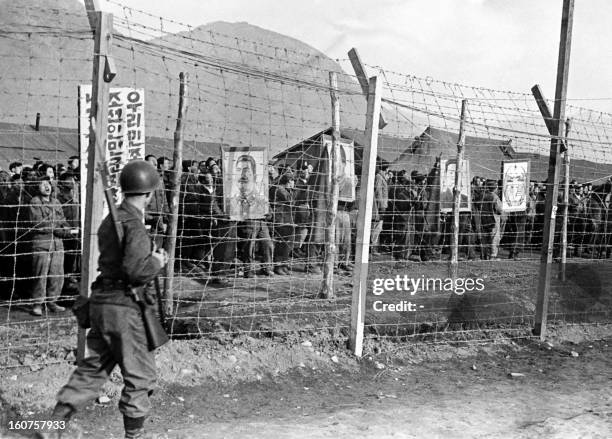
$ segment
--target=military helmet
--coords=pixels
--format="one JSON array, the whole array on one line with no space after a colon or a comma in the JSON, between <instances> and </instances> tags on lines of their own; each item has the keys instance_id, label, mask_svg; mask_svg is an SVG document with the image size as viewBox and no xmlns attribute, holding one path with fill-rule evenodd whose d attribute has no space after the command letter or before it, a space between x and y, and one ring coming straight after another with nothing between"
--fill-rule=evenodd
<instances>
[{"instance_id":1,"label":"military helmet","mask_svg":"<svg viewBox=\"0 0 612 439\"><path fill-rule=\"evenodd\" d=\"M152 192L156 190L160 183L160 178L156 169L149 162L142 160L134 160L126 164L120 174L120 185L123 194L142 194Z\"/></svg>"}]
</instances>

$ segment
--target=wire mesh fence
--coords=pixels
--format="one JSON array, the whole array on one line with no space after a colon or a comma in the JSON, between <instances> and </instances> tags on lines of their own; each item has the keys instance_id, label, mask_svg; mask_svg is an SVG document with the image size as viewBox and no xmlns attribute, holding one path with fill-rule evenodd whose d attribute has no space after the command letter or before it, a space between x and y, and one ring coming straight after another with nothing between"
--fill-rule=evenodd
<instances>
[{"instance_id":1,"label":"wire mesh fence","mask_svg":"<svg viewBox=\"0 0 612 439\"><path fill-rule=\"evenodd\" d=\"M172 207L176 207L176 249L172 275L170 329L174 338L218 334L241 334L284 337L297 332L327 331L338 341L349 337L356 245L361 245L357 222L364 165L366 97L347 59L336 61L291 39L274 36L250 25L217 23L196 28L114 3L123 9L113 20L111 54L118 72L110 87L144 91L144 121L146 140L140 154L157 165L165 185L154 196L145 218L157 246L168 244ZM431 340L478 340L530 335L535 310L551 137L533 94L479 88L412 76L366 66L383 81L382 115L386 124L378 138L368 273L365 328L366 336ZM77 328L69 313L53 305L69 307L79 290L84 179L74 166L84 155L83 142L79 147L78 86L92 83L93 36L85 10L22 8L2 4L2 17L10 17L0 38L0 57L11 67L2 71L0 125L4 165L18 164L2 174L2 349L1 366L31 365L72 355ZM609 219L612 159L608 153L612 115L569 105L570 128L565 139L569 172L567 198L561 181L553 256L568 260L553 281L548 315L553 321L593 323L610 322L609 265L612 223ZM460 167L458 275L448 274L452 245L453 199L462 105L465 99L465 166ZM188 105L181 163L172 163L181 73L188 74ZM339 134L332 124L332 90L340 102ZM333 294L321 295L325 270L333 270ZM562 245L562 217L567 217L567 246ZM337 186L337 203L329 204L333 186ZM174 174L181 171L179 187L173 186ZM128 129L127 122L118 122L113 129ZM337 86L330 85L330 71L336 74ZM178 191L178 206L173 206L172 192ZM51 193L46 197L40 187L48 184ZM328 265L330 250L334 255L334 266Z\"/></svg>"}]
</instances>

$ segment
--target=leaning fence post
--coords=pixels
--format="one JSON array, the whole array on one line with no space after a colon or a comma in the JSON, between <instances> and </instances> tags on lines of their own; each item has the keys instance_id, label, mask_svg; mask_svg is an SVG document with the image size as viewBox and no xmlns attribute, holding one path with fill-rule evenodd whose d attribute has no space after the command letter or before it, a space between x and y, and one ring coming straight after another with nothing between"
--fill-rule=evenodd
<instances>
[{"instance_id":1,"label":"leaning fence post","mask_svg":"<svg viewBox=\"0 0 612 439\"><path fill-rule=\"evenodd\" d=\"M556 86L554 112L551 123L555 131L551 135L551 140L545 209L543 242L541 256L535 317L534 334L539 336L541 340L545 339L552 266L552 259L558 191L558 178L560 170L560 164L559 157L563 134L560 121L565 119L565 105L567 94L567 88L571 47L571 41L573 18L574 0L563 0L563 6Z\"/></svg>"},{"instance_id":2,"label":"leaning fence post","mask_svg":"<svg viewBox=\"0 0 612 439\"><path fill-rule=\"evenodd\" d=\"M166 250L168 254L167 275L164 292L164 303L165 315L169 316L173 314L173 288L175 261L176 248L178 224L178 215L180 184L182 173L184 122L186 118L188 107L188 91L187 82L189 78L188 73L181 72L179 76L180 80L179 93L179 104L176 129L174 133L174 140L172 186L172 202L170 207L171 211L170 219L168 227L168 239L166 243Z\"/></svg>"},{"instance_id":3,"label":"leaning fence post","mask_svg":"<svg viewBox=\"0 0 612 439\"><path fill-rule=\"evenodd\" d=\"M325 249L323 272L323 279L319 295L320 298L330 299L334 297L333 283L334 267L336 251L336 228L339 188L337 175L338 159L338 153L340 133L340 126L339 122L340 112L339 100L337 92L337 74L331 71L329 75L330 81L330 92L332 107L332 144L329 154L326 190L327 209L326 216Z\"/></svg>"},{"instance_id":4,"label":"leaning fence post","mask_svg":"<svg viewBox=\"0 0 612 439\"><path fill-rule=\"evenodd\" d=\"M453 190L453 221L451 249L451 256L449 269L451 278L456 280L458 272L459 232L460 218L461 189L464 157L465 135L465 116L467 104L467 100L465 98L462 102L460 119L459 136L457 146L457 155L455 171L455 182Z\"/></svg>"},{"instance_id":5,"label":"leaning fence post","mask_svg":"<svg viewBox=\"0 0 612 439\"><path fill-rule=\"evenodd\" d=\"M92 1L86 2L90 23L95 24L95 32L92 83L92 98L90 116L90 131L87 161L89 170L86 182L86 197L88 201L84 207L85 220L83 234L83 245L80 294L86 297L90 296L90 285L97 275L97 262L99 254L97 231L103 219L103 196L104 190L101 180L95 171L105 160L97 151L106 151L105 140L107 135L109 86L104 77L105 64L110 56L113 27L113 18L112 14L96 11ZM81 361L85 356L87 330L79 327L77 339L77 359Z\"/></svg>"},{"instance_id":6,"label":"leaning fence post","mask_svg":"<svg viewBox=\"0 0 612 439\"><path fill-rule=\"evenodd\" d=\"M366 121L365 142L363 149L362 160L361 189L359 195L359 208L357 221L355 267L353 277L353 287L351 311L351 322L349 338L349 347L356 356L361 357L363 352L363 344L366 303L368 264L373 202L374 202L374 186L376 167L378 133L379 129L378 124L380 113L382 84L375 75L369 81Z\"/></svg>"}]
</instances>

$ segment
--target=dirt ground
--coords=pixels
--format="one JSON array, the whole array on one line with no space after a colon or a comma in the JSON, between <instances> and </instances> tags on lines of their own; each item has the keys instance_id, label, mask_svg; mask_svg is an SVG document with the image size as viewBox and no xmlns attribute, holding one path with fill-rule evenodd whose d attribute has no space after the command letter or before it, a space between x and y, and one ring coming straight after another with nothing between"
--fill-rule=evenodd
<instances>
[{"instance_id":1,"label":"dirt ground","mask_svg":"<svg viewBox=\"0 0 612 439\"><path fill-rule=\"evenodd\" d=\"M402 291L387 291L381 296L367 295L366 338L364 359L354 359L345 348L350 316L351 278L345 274L336 275L336 298L330 301L316 298L321 279L295 268L291 277L245 279L235 275L229 287L215 288L200 280L180 276L175 284L179 305L172 321L174 340L157 352L159 389L154 395L154 409L146 427L158 438L255 438L380 437L537 438L612 437L612 289L612 262L579 260L567 265L567 282L560 282L554 273L549 310L550 346L531 339L538 269L536 260L515 261L466 261L459 264L459 276L485 279L485 292L461 295L445 292L418 293L410 298ZM54 403L54 396L73 370L76 324L68 312L32 320L24 307L0 308L0 340L0 437L28 437L28 432L8 431L10 420L46 420ZM103 390L111 404L93 404L79 412L67 435L76 438L122 438L122 421L116 407L121 389L121 376L116 372ZM447 263L412 264L374 260L370 263L370 279L416 274L427 277L446 277ZM392 303L408 298L423 307L418 313L372 312L374 299ZM514 378L507 376L512 372L525 374Z\"/></svg>"},{"instance_id":2,"label":"dirt ground","mask_svg":"<svg viewBox=\"0 0 612 439\"><path fill-rule=\"evenodd\" d=\"M360 360L351 357L341 344L322 338L297 339L292 342L239 337L214 340L190 340L174 341L158 351L159 390L153 395L154 409L147 423L148 431L158 438L337 438L369 437L434 438L612 438L612 325L564 325L552 327L548 343L523 339L483 343L434 344L395 342L384 338L367 340L364 358ZM0 371L3 437L29 437L27 433L6 430L10 420L47 419L55 393L71 372L72 366L64 362L34 372L27 368L13 368ZM122 438L122 424L116 405L120 391L120 376L115 374L103 391L112 400L107 406L94 403L80 412L68 431L68 437L95 438ZM520 373L525 376L511 378L508 373Z\"/></svg>"}]
</instances>

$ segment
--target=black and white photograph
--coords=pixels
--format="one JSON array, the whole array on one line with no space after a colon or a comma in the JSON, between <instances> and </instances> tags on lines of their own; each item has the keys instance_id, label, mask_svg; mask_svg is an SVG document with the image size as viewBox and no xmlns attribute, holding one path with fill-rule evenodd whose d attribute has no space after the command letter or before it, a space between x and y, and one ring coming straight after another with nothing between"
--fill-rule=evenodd
<instances>
[{"instance_id":1,"label":"black and white photograph","mask_svg":"<svg viewBox=\"0 0 612 439\"><path fill-rule=\"evenodd\" d=\"M607 439L612 437L612 56L612 0L285 0L0 0L0 438L126 439L307 439L326 438Z\"/></svg>"},{"instance_id":2,"label":"black and white photograph","mask_svg":"<svg viewBox=\"0 0 612 439\"><path fill-rule=\"evenodd\" d=\"M252 148L243 147L239 148L225 148L222 152L222 162L224 166L223 170L225 198L225 211L232 221L242 221L254 219L263 219L269 211L268 188L268 168L267 151L263 148Z\"/></svg>"}]
</instances>

